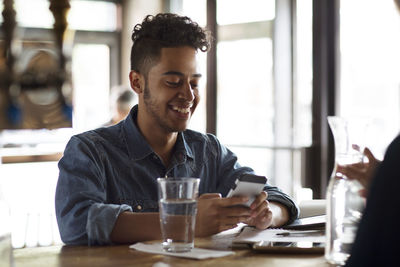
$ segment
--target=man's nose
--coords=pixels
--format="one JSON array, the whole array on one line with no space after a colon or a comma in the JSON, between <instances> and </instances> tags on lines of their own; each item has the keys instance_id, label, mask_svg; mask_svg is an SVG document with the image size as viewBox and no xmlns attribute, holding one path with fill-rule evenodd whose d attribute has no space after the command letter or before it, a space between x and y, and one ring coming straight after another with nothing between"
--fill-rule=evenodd
<instances>
[{"instance_id":1,"label":"man's nose","mask_svg":"<svg viewBox=\"0 0 400 267\"><path fill-rule=\"evenodd\" d=\"M183 86L181 94L182 96L185 100L190 102L194 100L195 98L194 91L190 83L187 83Z\"/></svg>"}]
</instances>

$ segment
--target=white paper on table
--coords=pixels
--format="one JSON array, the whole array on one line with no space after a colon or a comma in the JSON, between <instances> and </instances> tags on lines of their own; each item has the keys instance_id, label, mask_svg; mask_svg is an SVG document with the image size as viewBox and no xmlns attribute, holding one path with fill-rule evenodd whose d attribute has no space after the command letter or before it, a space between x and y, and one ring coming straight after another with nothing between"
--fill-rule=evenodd
<instances>
[{"instance_id":1,"label":"white paper on table","mask_svg":"<svg viewBox=\"0 0 400 267\"><path fill-rule=\"evenodd\" d=\"M180 257L196 259L200 259L215 258L222 257L235 254L234 252L230 251L209 250L209 249L194 248L188 252L181 252L177 253L164 251L161 243L146 244L142 243L137 243L128 247L142 252L146 252L156 254L160 254L164 255Z\"/></svg>"},{"instance_id":2,"label":"white paper on table","mask_svg":"<svg viewBox=\"0 0 400 267\"><path fill-rule=\"evenodd\" d=\"M306 232L308 231L296 230L272 229L261 230L251 227L245 227L241 233L232 241L235 243L254 243L262 241L277 242L306 242L321 243L325 243L326 239L324 232L317 235L313 234L307 235ZM276 235L283 232L296 233L300 233L305 232L301 235L290 235L286 236Z\"/></svg>"}]
</instances>

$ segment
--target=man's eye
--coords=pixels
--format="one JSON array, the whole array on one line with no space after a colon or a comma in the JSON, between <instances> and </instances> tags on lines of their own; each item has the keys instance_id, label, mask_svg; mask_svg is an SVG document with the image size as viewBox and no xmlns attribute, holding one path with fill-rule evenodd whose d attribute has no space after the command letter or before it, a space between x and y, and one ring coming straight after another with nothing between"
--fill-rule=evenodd
<instances>
[{"instance_id":1,"label":"man's eye","mask_svg":"<svg viewBox=\"0 0 400 267\"><path fill-rule=\"evenodd\" d=\"M191 87L194 89L196 89L200 86L197 84L191 84Z\"/></svg>"},{"instance_id":2,"label":"man's eye","mask_svg":"<svg viewBox=\"0 0 400 267\"><path fill-rule=\"evenodd\" d=\"M167 85L174 87L176 87L180 85L180 82L175 82L167 81L167 83L166 81Z\"/></svg>"}]
</instances>

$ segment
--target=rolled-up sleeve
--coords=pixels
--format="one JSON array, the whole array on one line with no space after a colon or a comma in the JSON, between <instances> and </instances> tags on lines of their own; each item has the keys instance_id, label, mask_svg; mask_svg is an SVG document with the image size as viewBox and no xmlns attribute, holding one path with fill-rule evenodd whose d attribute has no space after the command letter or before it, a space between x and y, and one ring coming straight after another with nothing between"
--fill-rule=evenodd
<instances>
[{"instance_id":1,"label":"rolled-up sleeve","mask_svg":"<svg viewBox=\"0 0 400 267\"><path fill-rule=\"evenodd\" d=\"M56 190L55 202L56 210L56 216L62 241L66 244L71 245L104 245L111 244L110 235L116 221L121 212L133 210L127 205L106 204L107 197L106 180L102 164L101 155L94 146L81 140L75 136L68 143L63 156L59 163L59 168L60 172Z\"/></svg>"},{"instance_id":2,"label":"rolled-up sleeve","mask_svg":"<svg viewBox=\"0 0 400 267\"><path fill-rule=\"evenodd\" d=\"M88 213L86 229L88 237L88 241L89 245L106 245L111 244L110 235L113 229L116 220L121 212L128 211L132 211L131 207L125 204L119 205L113 204L109 204L95 203L90 206Z\"/></svg>"},{"instance_id":3,"label":"rolled-up sleeve","mask_svg":"<svg viewBox=\"0 0 400 267\"><path fill-rule=\"evenodd\" d=\"M292 199L291 197L283 192L278 188L273 186L267 185L264 189L268 194L267 200L270 202L277 202L283 205L287 208L289 212L289 217L290 215L288 222L285 224L289 224L291 223L298 218L299 214L299 209L297 205Z\"/></svg>"}]
</instances>

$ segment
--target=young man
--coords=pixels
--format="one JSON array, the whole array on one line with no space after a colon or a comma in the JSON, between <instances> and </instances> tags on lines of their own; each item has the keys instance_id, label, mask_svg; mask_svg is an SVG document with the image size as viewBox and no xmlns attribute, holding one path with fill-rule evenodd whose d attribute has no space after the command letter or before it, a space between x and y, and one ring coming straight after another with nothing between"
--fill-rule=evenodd
<instances>
[{"instance_id":1,"label":"young man","mask_svg":"<svg viewBox=\"0 0 400 267\"><path fill-rule=\"evenodd\" d=\"M238 177L244 173L253 173L252 169L240 166L235 155L220 143L216 137L210 134L206 135L186 129L200 99L198 85L201 74L197 71L196 58L198 50L207 51L210 46L208 34L188 18L170 14L159 14L155 16L147 16L142 23L135 26L132 36L133 44L131 54L131 71L129 76L132 88L138 95L138 105L133 108L127 118L117 125L80 134L71 138L59 163L60 172L56 194L56 213L62 240L67 244L99 244L128 243L161 238L159 221L157 197L157 178L166 176L197 177L201 179L199 190L198 212L196 224L196 236L206 236L234 227L241 221L262 229L272 226L279 226L294 220L298 214L298 210L294 202L277 188L266 185L265 190L256 199L248 209L237 205L247 201L247 197L224 198Z\"/></svg>"}]
</instances>

